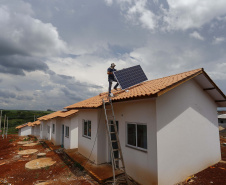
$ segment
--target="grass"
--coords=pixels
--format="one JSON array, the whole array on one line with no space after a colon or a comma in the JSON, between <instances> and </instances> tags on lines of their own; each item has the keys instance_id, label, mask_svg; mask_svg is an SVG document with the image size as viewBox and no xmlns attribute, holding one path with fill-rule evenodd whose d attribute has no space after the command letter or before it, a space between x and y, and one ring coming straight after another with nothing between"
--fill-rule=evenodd
<instances>
[{"instance_id":1,"label":"grass","mask_svg":"<svg viewBox=\"0 0 226 185\"><path fill-rule=\"evenodd\" d=\"M17 133L17 129L15 127L22 124L29 122L33 122L34 120L34 116L35 118L39 117L44 116L44 115L52 113L54 111L45 111L27 110L3 110L2 113L2 123L4 123L4 116L8 117L8 126L9 126L8 130L8 134L15 134Z\"/></svg>"},{"instance_id":2,"label":"grass","mask_svg":"<svg viewBox=\"0 0 226 185\"><path fill-rule=\"evenodd\" d=\"M19 150L20 151L24 149L20 147Z\"/></svg>"}]
</instances>

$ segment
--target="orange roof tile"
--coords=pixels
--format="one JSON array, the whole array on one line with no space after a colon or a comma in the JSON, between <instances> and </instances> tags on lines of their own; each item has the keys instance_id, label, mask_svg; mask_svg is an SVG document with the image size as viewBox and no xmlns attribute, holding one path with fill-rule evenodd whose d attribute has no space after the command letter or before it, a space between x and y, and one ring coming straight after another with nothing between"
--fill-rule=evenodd
<instances>
[{"instance_id":1,"label":"orange roof tile","mask_svg":"<svg viewBox=\"0 0 226 185\"><path fill-rule=\"evenodd\" d=\"M113 102L114 101L120 101L128 99L135 99L145 97L156 97L170 90L180 84L189 80L202 73L203 73L203 69L201 68L190 71L174 75L153 80L143 82L137 85L130 87L128 93L124 90L117 91L113 90L112 91L115 97L111 98ZM68 110L78 108L76 109L83 108L96 108L102 106L102 98L107 99L108 94L106 91L105 93L101 93L101 94L85 100L66 107L64 108Z\"/></svg>"},{"instance_id":2,"label":"orange roof tile","mask_svg":"<svg viewBox=\"0 0 226 185\"><path fill-rule=\"evenodd\" d=\"M29 125L27 124L29 123L25 123L25 124L20 125L15 128L18 129L22 128Z\"/></svg>"},{"instance_id":3,"label":"orange roof tile","mask_svg":"<svg viewBox=\"0 0 226 185\"><path fill-rule=\"evenodd\" d=\"M79 111L77 110L71 110L67 111L57 111L47 115L43 116L37 119L43 121L44 121L58 117L64 118L72 115L77 113Z\"/></svg>"}]
</instances>

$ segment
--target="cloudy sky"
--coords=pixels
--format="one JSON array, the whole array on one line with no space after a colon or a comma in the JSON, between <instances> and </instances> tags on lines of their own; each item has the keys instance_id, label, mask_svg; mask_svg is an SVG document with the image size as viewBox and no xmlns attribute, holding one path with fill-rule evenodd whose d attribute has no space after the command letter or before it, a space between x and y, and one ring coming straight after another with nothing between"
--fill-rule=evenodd
<instances>
[{"instance_id":1,"label":"cloudy sky","mask_svg":"<svg viewBox=\"0 0 226 185\"><path fill-rule=\"evenodd\" d=\"M226 0L120 0L36 0L0 0L0 108L7 109L23 109L44 110L48 109L59 110L66 106L106 91L108 86L106 70L113 61L118 69L124 68L140 64L144 70L149 80L182 72L202 67L226 95Z\"/></svg>"}]
</instances>

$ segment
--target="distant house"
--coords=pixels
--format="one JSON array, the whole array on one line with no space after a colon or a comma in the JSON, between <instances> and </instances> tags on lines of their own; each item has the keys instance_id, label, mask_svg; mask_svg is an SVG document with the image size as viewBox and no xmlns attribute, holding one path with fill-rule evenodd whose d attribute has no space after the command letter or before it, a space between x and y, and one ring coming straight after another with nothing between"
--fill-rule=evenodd
<instances>
[{"instance_id":1,"label":"distant house","mask_svg":"<svg viewBox=\"0 0 226 185\"><path fill-rule=\"evenodd\" d=\"M170 185L184 180L189 176L202 170L220 161L221 159L218 124L217 117L217 107L226 107L226 98L223 93L210 78L202 68L170 76L154 80L147 81L130 88L128 92L124 91L112 91L115 96L112 100L116 118L118 125L119 136L127 172L131 177L141 184L154 185L158 184L165 185ZM66 107L67 111L79 110L79 116L76 118L78 122L78 152L88 158L92 149L92 154L89 159L97 164L106 163L110 162L110 152L106 130L102 99L108 97L107 92L102 94Z\"/></svg>"},{"instance_id":2,"label":"distant house","mask_svg":"<svg viewBox=\"0 0 226 185\"><path fill-rule=\"evenodd\" d=\"M20 136L24 136L31 135L32 129L30 126L27 125L31 122L27 123L17 126L16 129L18 129L18 135Z\"/></svg>"},{"instance_id":3,"label":"distant house","mask_svg":"<svg viewBox=\"0 0 226 185\"><path fill-rule=\"evenodd\" d=\"M78 146L78 114L78 110L71 110L69 111L58 111L48 115L39 118L37 119L41 122L40 127L40 138L50 140L52 141L54 145L61 145L65 148L68 149L73 148L77 148Z\"/></svg>"},{"instance_id":4,"label":"distant house","mask_svg":"<svg viewBox=\"0 0 226 185\"><path fill-rule=\"evenodd\" d=\"M225 128L226 128L226 114L222 114L218 115L218 120L219 126L221 126Z\"/></svg>"}]
</instances>

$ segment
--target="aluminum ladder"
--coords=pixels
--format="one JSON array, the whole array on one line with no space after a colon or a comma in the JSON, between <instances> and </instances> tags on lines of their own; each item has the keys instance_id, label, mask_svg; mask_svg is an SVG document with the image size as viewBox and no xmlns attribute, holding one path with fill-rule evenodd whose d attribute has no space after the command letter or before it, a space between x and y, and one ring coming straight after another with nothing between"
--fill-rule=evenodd
<instances>
[{"instance_id":1,"label":"aluminum ladder","mask_svg":"<svg viewBox=\"0 0 226 185\"><path fill-rule=\"evenodd\" d=\"M111 98L109 96L108 101L105 101L103 98L103 105L106 121L106 125L109 139L109 143L111 152L111 159L113 175L113 182L111 181L114 185L121 183L125 184L123 183L129 184L129 181L128 176L126 172L125 166L121 149L120 141L119 139L116 122L115 118L114 111ZM116 180L115 173L115 172L117 169L121 170L123 173L118 176ZM110 108L106 108L106 104L110 105Z\"/></svg>"}]
</instances>

